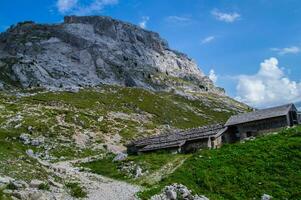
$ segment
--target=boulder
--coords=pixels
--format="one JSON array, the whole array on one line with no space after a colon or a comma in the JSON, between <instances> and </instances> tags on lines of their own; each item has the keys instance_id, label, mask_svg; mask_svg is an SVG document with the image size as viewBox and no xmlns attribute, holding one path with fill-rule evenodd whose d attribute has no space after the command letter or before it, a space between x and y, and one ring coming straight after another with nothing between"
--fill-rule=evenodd
<instances>
[{"instance_id":1,"label":"boulder","mask_svg":"<svg viewBox=\"0 0 301 200\"><path fill-rule=\"evenodd\" d=\"M118 153L113 160L114 162L118 161L122 161L126 159L128 156L127 154L123 153Z\"/></svg>"},{"instance_id":2,"label":"boulder","mask_svg":"<svg viewBox=\"0 0 301 200\"><path fill-rule=\"evenodd\" d=\"M30 194L29 195L30 200L49 200L49 199L44 193L37 191L35 192L34 192Z\"/></svg>"},{"instance_id":3,"label":"boulder","mask_svg":"<svg viewBox=\"0 0 301 200\"><path fill-rule=\"evenodd\" d=\"M261 200L271 200L272 198L273 197L267 194L263 194L261 198Z\"/></svg>"},{"instance_id":4,"label":"boulder","mask_svg":"<svg viewBox=\"0 0 301 200\"><path fill-rule=\"evenodd\" d=\"M29 185L31 188L39 188L40 185L44 184L44 182L39 180L34 179L33 181L32 179Z\"/></svg>"},{"instance_id":5,"label":"boulder","mask_svg":"<svg viewBox=\"0 0 301 200\"><path fill-rule=\"evenodd\" d=\"M143 175L142 170L143 169L139 166L137 166L136 171L135 178L138 178L142 176Z\"/></svg>"},{"instance_id":6,"label":"boulder","mask_svg":"<svg viewBox=\"0 0 301 200\"><path fill-rule=\"evenodd\" d=\"M173 188L166 190L165 193L168 200L177 200L177 195L176 191L173 190Z\"/></svg>"},{"instance_id":7,"label":"boulder","mask_svg":"<svg viewBox=\"0 0 301 200\"><path fill-rule=\"evenodd\" d=\"M1 177L0 175L0 183L5 184L7 184L14 180L15 179L13 179L9 177Z\"/></svg>"},{"instance_id":8,"label":"boulder","mask_svg":"<svg viewBox=\"0 0 301 200\"><path fill-rule=\"evenodd\" d=\"M26 149L26 154L30 157L35 157L34 151L32 149L28 149L27 151Z\"/></svg>"},{"instance_id":9,"label":"boulder","mask_svg":"<svg viewBox=\"0 0 301 200\"><path fill-rule=\"evenodd\" d=\"M30 144L31 136L31 135L23 133L19 136L19 140L20 139L22 143L28 145L26 144Z\"/></svg>"},{"instance_id":10,"label":"boulder","mask_svg":"<svg viewBox=\"0 0 301 200\"><path fill-rule=\"evenodd\" d=\"M33 146L39 146L43 144L44 144L45 138L46 137L40 136L34 139L32 139L31 144Z\"/></svg>"}]
</instances>

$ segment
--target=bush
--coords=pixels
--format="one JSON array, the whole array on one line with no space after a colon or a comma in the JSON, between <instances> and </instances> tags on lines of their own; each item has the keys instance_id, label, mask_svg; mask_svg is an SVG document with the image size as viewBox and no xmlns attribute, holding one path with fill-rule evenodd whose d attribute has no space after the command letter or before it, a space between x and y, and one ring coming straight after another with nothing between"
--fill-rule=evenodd
<instances>
[{"instance_id":1,"label":"bush","mask_svg":"<svg viewBox=\"0 0 301 200\"><path fill-rule=\"evenodd\" d=\"M76 198L83 198L87 196L87 192L81 187L79 183L73 182L69 182L71 183L67 183L65 184L68 189L70 189L71 196L75 197Z\"/></svg>"}]
</instances>

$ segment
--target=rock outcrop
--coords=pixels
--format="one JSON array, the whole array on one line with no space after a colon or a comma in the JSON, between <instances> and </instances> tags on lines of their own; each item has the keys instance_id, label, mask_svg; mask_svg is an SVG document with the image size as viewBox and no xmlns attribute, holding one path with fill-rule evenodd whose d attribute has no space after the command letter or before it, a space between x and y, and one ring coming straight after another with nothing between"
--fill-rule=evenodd
<instances>
[{"instance_id":1,"label":"rock outcrop","mask_svg":"<svg viewBox=\"0 0 301 200\"><path fill-rule=\"evenodd\" d=\"M107 17L97 16L89 16L83 17L67 16L62 24L37 24L31 21L19 23L15 26L10 27L6 32L0 34L0 89L16 87L27 88L34 87L72 89L80 87L87 87L105 84L113 84L131 87L142 87L147 89L168 91L172 90L187 91L207 91L217 93L223 93L223 89L215 87L211 80L200 71L196 63L184 54L170 49L166 41L160 38L159 34L141 28L137 26Z\"/></svg>"}]
</instances>

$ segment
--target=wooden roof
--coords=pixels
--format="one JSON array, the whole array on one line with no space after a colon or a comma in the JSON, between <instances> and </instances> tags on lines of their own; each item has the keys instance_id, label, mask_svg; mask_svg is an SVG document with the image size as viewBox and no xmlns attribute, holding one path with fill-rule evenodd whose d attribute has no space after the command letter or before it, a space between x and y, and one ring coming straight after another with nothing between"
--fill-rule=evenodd
<instances>
[{"instance_id":1,"label":"wooden roof","mask_svg":"<svg viewBox=\"0 0 301 200\"><path fill-rule=\"evenodd\" d=\"M287 114L291 109L294 104L286 104L288 105L284 105L270 108L258 110L253 112L245 113L233 116L231 116L229 120L226 122L225 126L235 125L244 123L248 122L261 120L271 118L288 115Z\"/></svg>"},{"instance_id":2,"label":"wooden roof","mask_svg":"<svg viewBox=\"0 0 301 200\"><path fill-rule=\"evenodd\" d=\"M148 151L162 149L177 147L180 147L185 144L186 141L190 141L197 140L205 138L214 137L216 137L216 135L220 135L220 132L225 130L224 126L220 124L214 124L216 125L205 126L197 128L166 134L163 134L156 136L149 137L141 139L134 141L130 144L127 146L135 146L141 150L138 151Z\"/></svg>"}]
</instances>

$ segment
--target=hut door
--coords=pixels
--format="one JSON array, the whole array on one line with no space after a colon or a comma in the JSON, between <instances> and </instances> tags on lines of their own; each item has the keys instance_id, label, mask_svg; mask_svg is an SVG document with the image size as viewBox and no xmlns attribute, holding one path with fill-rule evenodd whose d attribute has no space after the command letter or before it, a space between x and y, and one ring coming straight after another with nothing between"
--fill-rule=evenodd
<instances>
[{"instance_id":1,"label":"hut door","mask_svg":"<svg viewBox=\"0 0 301 200\"><path fill-rule=\"evenodd\" d=\"M246 132L246 134L247 138L252 136L252 132L250 131Z\"/></svg>"}]
</instances>

